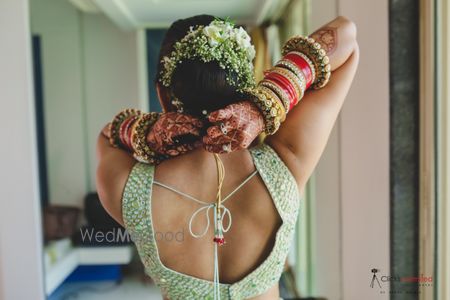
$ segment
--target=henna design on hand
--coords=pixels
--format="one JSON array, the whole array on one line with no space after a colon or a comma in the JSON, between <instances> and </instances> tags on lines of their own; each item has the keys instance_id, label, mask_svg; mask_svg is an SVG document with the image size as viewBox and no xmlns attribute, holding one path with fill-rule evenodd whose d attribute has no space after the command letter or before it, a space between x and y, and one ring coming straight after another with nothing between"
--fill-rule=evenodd
<instances>
[{"instance_id":1,"label":"henna design on hand","mask_svg":"<svg viewBox=\"0 0 450 300\"><path fill-rule=\"evenodd\" d=\"M160 154L175 156L185 153L202 145L200 136L203 125L200 119L189 115L176 112L170 112L166 113L163 113L156 123L153 126L147 136L147 142L152 149ZM188 137L190 138L183 141L183 137Z\"/></svg>"},{"instance_id":2,"label":"henna design on hand","mask_svg":"<svg viewBox=\"0 0 450 300\"><path fill-rule=\"evenodd\" d=\"M231 104L224 108L211 113L208 118L210 122L215 123L220 125L213 125L207 129L207 134L203 138L204 147L208 152L225 153L230 151L225 151L224 146L232 146L228 149L231 151L247 148L251 143L264 129L264 119L262 114L253 102L249 101L244 101Z\"/></svg>"},{"instance_id":3,"label":"henna design on hand","mask_svg":"<svg viewBox=\"0 0 450 300\"><path fill-rule=\"evenodd\" d=\"M322 48L326 51L327 55L329 55L333 53L337 47L337 29L333 27L323 27L318 30L312 34L311 35L312 38L317 42L321 44Z\"/></svg>"}]
</instances>

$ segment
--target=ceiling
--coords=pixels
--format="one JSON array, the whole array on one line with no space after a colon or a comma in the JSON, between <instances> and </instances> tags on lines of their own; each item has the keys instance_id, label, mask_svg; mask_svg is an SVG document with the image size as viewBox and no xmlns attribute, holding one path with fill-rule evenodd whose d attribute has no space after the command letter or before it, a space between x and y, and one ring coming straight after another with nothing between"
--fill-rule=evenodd
<instances>
[{"instance_id":1,"label":"ceiling","mask_svg":"<svg viewBox=\"0 0 450 300\"><path fill-rule=\"evenodd\" d=\"M116 25L125 30L130 30L142 28L159 28L168 27L174 20L200 14L209 14L224 18L229 17L237 23L245 25L256 25L278 13L289 0L68 0L74 5L82 11L92 13L103 13L111 19Z\"/></svg>"}]
</instances>

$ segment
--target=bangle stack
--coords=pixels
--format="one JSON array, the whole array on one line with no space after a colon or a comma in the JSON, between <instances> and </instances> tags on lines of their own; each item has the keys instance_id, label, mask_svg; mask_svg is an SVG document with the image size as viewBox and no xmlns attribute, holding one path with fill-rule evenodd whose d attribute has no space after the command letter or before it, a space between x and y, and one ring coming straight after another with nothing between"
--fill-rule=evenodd
<instances>
[{"instance_id":1,"label":"bangle stack","mask_svg":"<svg viewBox=\"0 0 450 300\"><path fill-rule=\"evenodd\" d=\"M131 139L131 134L132 130L131 129L136 121L139 117L139 115L134 115L124 120L120 126L119 132L120 132L119 136L121 144L127 148L127 149L132 150Z\"/></svg>"},{"instance_id":2,"label":"bangle stack","mask_svg":"<svg viewBox=\"0 0 450 300\"><path fill-rule=\"evenodd\" d=\"M128 120L132 118L136 118L142 114L140 110L130 109L125 109L118 113L113 119L110 126L110 144L114 147L119 147L131 149L128 144L124 142L126 140L123 138L124 130L124 124Z\"/></svg>"},{"instance_id":3,"label":"bangle stack","mask_svg":"<svg viewBox=\"0 0 450 300\"><path fill-rule=\"evenodd\" d=\"M151 164L157 164L166 158L162 155L157 153L150 148L146 140L148 133L154 124L159 119L160 114L155 112L147 113L142 113L141 111L133 109L125 109L117 114L112 121L110 125L110 144L115 147L119 147L127 150L133 153L133 157L138 161Z\"/></svg>"},{"instance_id":4,"label":"bangle stack","mask_svg":"<svg viewBox=\"0 0 450 300\"><path fill-rule=\"evenodd\" d=\"M296 36L288 41L283 48L283 58L271 69L265 72L265 76L255 89L247 90L251 99L262 112L265 119L265 133L272 134L276 132L290 110L303 98L305 91L311 87L317 89L324 87L328 82L331 74L330 70L329 59L319 43L308 37Z\"/></svg>"},{"instance_id":5,"label":"bangle stack","mask_svg":"<svg viewBox=\"0 0 450 300\"><path fill-rule=\"evenodd\" d=\"M306 89L308 89L316 79L316 71L314 64L304 53L296 51L291 51L283 57L283 59L277 64L281 64L281 66L287 68L291 70L295 67L298 70L300 70L300 75L305 79L306 85Z\"/></svg>"},{"instance_id":6,"label":"bangle stack","mask_svg":"<svg viewBox=\"0 0 450 300\"><path fill-rule=\"evenodd\" d=\"M290 39L283 47L282 54L288 56L292 52L297 53L301 53L305 55L313 62L315 69L315 80L313 81L312 88L317 89L324 87L328 83L331 73L331 67L329 63L329 59L327 55L325 50L321 48L321 45L312 38L300 36L297 36Z\"/></svg>"},{"instance_id":7,"label":"bangle stack","mask_svg":"<svg viewBox=\"0 0 450 300\"><path fill-rule=\"evenodd\" d=\"M157 164L163 160L163 156L157 153L148 145L147 140L147 135L150 130L154 124L159 118L160 114L155 112L151 112L142 115L139 117L133 126L130 139L133 151L133 157L137 160L141 162L152 164Z\"/></svg>"},{"instance_id":8,"label":"bangle stack","mask_svg":"<svg viewBox=\"0 0 450 300\"><path fill-rule=\"evenodd\" d=\"M285 110L283 106L280 101L276 101L278 98L273 91L267 88L258 86L257 88L253 89L248 89L244 91L250 96L250 98L263 114L265 121L265 132L268 134L272 134L277 131L281 123L281 119L285 119Z\"/></svg>"}]
</instances>

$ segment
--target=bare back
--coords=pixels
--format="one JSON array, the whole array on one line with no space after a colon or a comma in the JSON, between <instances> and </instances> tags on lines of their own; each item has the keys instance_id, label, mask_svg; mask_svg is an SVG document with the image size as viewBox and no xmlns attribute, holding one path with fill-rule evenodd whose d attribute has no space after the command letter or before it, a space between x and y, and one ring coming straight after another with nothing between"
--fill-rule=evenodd
<instances>
[{"instance_id":1,"label":"bare back","mask_svg":"<svg viewBox=\"0 0 450 300\"><path fill-rule=\"evenodd\" d=\"M275 235L282 222L271 197L263 181L258 174L253 177L225 203L232 215L232 225L230 231L225 234L226 244L219 248L219 259L220 281L224 283L235 283L243 278L263 262L273 248ZM191 215L198 209L198 204L170 190L154 185L152 195L152 217L159 253L161 260L166 267L191 276L213 281L213 249L214 245L211 241L214 234L212 225L205 237L195 238L190 235L188 226ZM197 150L185 155L165 162L157 166L155 170L155 180L163 183L185 193L207 202L214 202L217 189L217 172L213 155L203 150ZM222 194L226 196L247 178L255 169L251 156L248 149L221 156L226 172ZM193 232L202 232L207 224L206 215L200 214L193 222Z\"/></svg>"}]
</instances>

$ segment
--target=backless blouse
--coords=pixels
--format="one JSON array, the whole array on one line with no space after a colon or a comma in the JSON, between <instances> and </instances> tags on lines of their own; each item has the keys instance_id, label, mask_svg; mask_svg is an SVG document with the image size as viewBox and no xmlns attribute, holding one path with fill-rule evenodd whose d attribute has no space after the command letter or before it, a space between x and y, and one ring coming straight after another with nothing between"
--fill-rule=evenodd
<instances>
[{"instance_id":1,"label":"backless blouse","mask_svg":"<svg viewBox=\"0 0 450 300\"><path fill-rule=\"evenodd\" d=\"M263 143L249 150L257 171L262 179L268 190L282 221L281 225L276 233L274 245L267 258L255 269L241 280L231 284L219 283L220 299L245 299L255 297L264 293L279 281L294 235L296 222L298 217L300 197L297 184L292 174L274 150L268 145ZM172 300L184 299L214 299L214 282L184 274L168 268L164 266L159 257L152 221L151 200L155 166L138 162L133 167L128 177L124 190L122 200L122 211L125 227L136 246L147 275L149 275L160 289L164 296Z\"/></svg>"}]
</instances>

